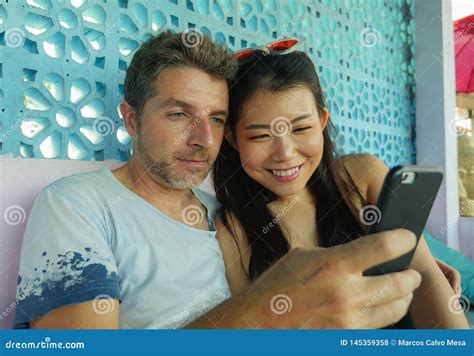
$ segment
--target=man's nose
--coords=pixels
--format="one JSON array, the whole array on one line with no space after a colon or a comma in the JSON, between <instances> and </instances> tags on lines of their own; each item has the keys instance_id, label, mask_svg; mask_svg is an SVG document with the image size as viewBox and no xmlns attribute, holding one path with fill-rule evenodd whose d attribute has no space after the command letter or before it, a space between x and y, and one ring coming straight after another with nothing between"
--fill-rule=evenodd
<instances>
[{"instance_id":1,"label":"man's nose","mask_svg":"<svg viewBox=\"0 0 474 356\"><path fill-rule=\"evenodd\" d=\"M196 119L194 127L191 131L189 139L188 144L202 147L203 148L209 148L213 146L215 142L212 127L210 121L206 118L201 119Z\"/></svg>"}]
</instances>

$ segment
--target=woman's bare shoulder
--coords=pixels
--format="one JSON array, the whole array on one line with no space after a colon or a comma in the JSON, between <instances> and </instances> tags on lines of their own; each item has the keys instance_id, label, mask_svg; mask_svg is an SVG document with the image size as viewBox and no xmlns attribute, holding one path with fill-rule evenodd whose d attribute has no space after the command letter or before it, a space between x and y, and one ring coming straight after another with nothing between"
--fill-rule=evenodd
<instances>
[{"instance_id":1,"label":"woman's bare shoulder","mask_svg":"<svg viewBox=\"0 0 474 356\"><path fill-rule=\"evenodd\" d=\"M251 250L245 233L241 225L233 214L229 212L224 212L216 218L217 237L223 254L226 270L226 274L233 295L242 291L248 286L248 266L249 266ZM229 226L225 225L222 215L224 213Z\"/></svg>"},{"instance_id":2,"label":"woman's bare shoulder","mask_svg":"<svg viewBox=\"0 0 474 356\"><path fill-rule=\"evenodd\" d=\"M241 224L237 218L232 212L228 211L224 211L216 216L216 226L219 236L219 232L224 232L224 234L220 234L227 239L232 239L233 242L237 241L239 247L248 245L248 240L244 230ZM227 222L227 226L224 221L224 216Z\"/></svg>"},{"instance_id":3,"label":"woman's bare shoulder","mask_svg":"<svg viewBox=\"0 0 474 356\"><path fill-rule=\"evenodd\" d=\"M339 158L341 162L347 170L352 179L363 196L371 204L375 204L377 200L385 177L388 171L388 169L384 162L378 157L368 154L353 154L351 155L343 156Z\"/></svg>"}]
</instances>

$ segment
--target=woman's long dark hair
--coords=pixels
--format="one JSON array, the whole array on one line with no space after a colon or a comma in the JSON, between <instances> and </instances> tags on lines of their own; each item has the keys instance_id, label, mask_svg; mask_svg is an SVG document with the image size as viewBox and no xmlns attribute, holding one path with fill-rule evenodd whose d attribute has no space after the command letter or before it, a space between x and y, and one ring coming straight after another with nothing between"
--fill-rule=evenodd
<instances>
[{"instance_id":1,"label":"woman's long dark hair","mask_svg":"<svg viewBox=\"0 0 474 356\"><path fill-rule=\"evenodd\" d=\"M242 167L238 151L225 139L213 169L214 185L217 197L223 207L219 213L226 226L236 239L235 232L226 212L236 217L248 238L251 248L249 271L250 280L256 278L273 263L287 253L291 247L278 224L266 229L274 217L266 205L277 198L275 194L251 178ZM323 132L324 144L322 159L320 164L307 183L307 188L315 199L317 208L316 219L320 245L325 248L350 241L366 233L366 227L359 222L356 200L365 205L365 200L358 191L353 180L336 155L331 138L332 125L329 121ZM310 89L314 96L319 115L323 118L325 105L321 86L313 63L305 53L298 51L283 55L272 55L257 51L252 58L239 65L239 71L235 81L230 88L230 114L227 124L234 135L236 124L244 102L259 90L282 91L295 87L304 86Z\"/></svg>"}]
</instances>

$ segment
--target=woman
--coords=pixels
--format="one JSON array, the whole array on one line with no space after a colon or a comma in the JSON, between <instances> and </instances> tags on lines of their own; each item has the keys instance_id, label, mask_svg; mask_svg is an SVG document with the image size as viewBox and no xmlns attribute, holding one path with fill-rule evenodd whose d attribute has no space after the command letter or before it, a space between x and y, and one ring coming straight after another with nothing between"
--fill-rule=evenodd
<instances>
[{"instance_id":1,"label":"woman","mask_svg":"<svg viewBox=\"0 0 474 356\"><path fill-rule=\"evenodd\" d=\"M224 207L217 220L218 238L224 255L227 277L232 293L237 294L245 291L251 281L260 275L273 263L294 248L322 248L344 243L367 233L366 226L359 219L359 211L366 204L375 205L388 169L381 160L369 155L336 156L331 137L332 127L317 74L313 64L305 53L295 50L300 43L296 40L288 40L255 50L246 50L238 53L239 71L236 81L230 90L230 116L227 123L226 136L214 168L214 183L217 196ZM410 267L421 272L423 280L416 292L409 311L416 328L468 328L464 314L456 314L450 311L449 301L454 299L454 292L438 267L422 236Z\"/></svg>"}]
</instances>

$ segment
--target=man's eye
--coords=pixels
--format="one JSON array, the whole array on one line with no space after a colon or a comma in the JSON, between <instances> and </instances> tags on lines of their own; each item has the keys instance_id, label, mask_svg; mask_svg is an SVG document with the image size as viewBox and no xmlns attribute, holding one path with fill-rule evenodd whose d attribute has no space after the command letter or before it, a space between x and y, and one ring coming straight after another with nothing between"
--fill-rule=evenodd
<instances>
[{"instance_id":1,"label":"man's eye","mask_svg":"<svg viewBox=\"0 0 474 356\"><path fill-rule=\"evenodd\" d=\"M300 127L302 128L297 128L292 131L295 133L301 133L307 131L309 129L311 129L311 127Z\"/></svg>"},{"instance_id":2,"label":"man's eye","mask_svg":"<svg viewBox=\"0 0 474 356\"><path fill-rule=\"evenodd\" d=\"M173 118L180 119L185 117L186 116L185 113L181 112L175 112L177 113L172 113L167 116L169 116Z\"/></svg>"},{"instance_id":3,"label":"man's eye","mask_svg":"<svg viewBox=\"0 0 474 356\"><path fill-rule=\"evenodd\" d=\"M220 125L224 125L225 123L225 122L222 118L218 117L213 117L215 118L211 118L211 119L215 124Z\"/></svg>"}]
</instances>

